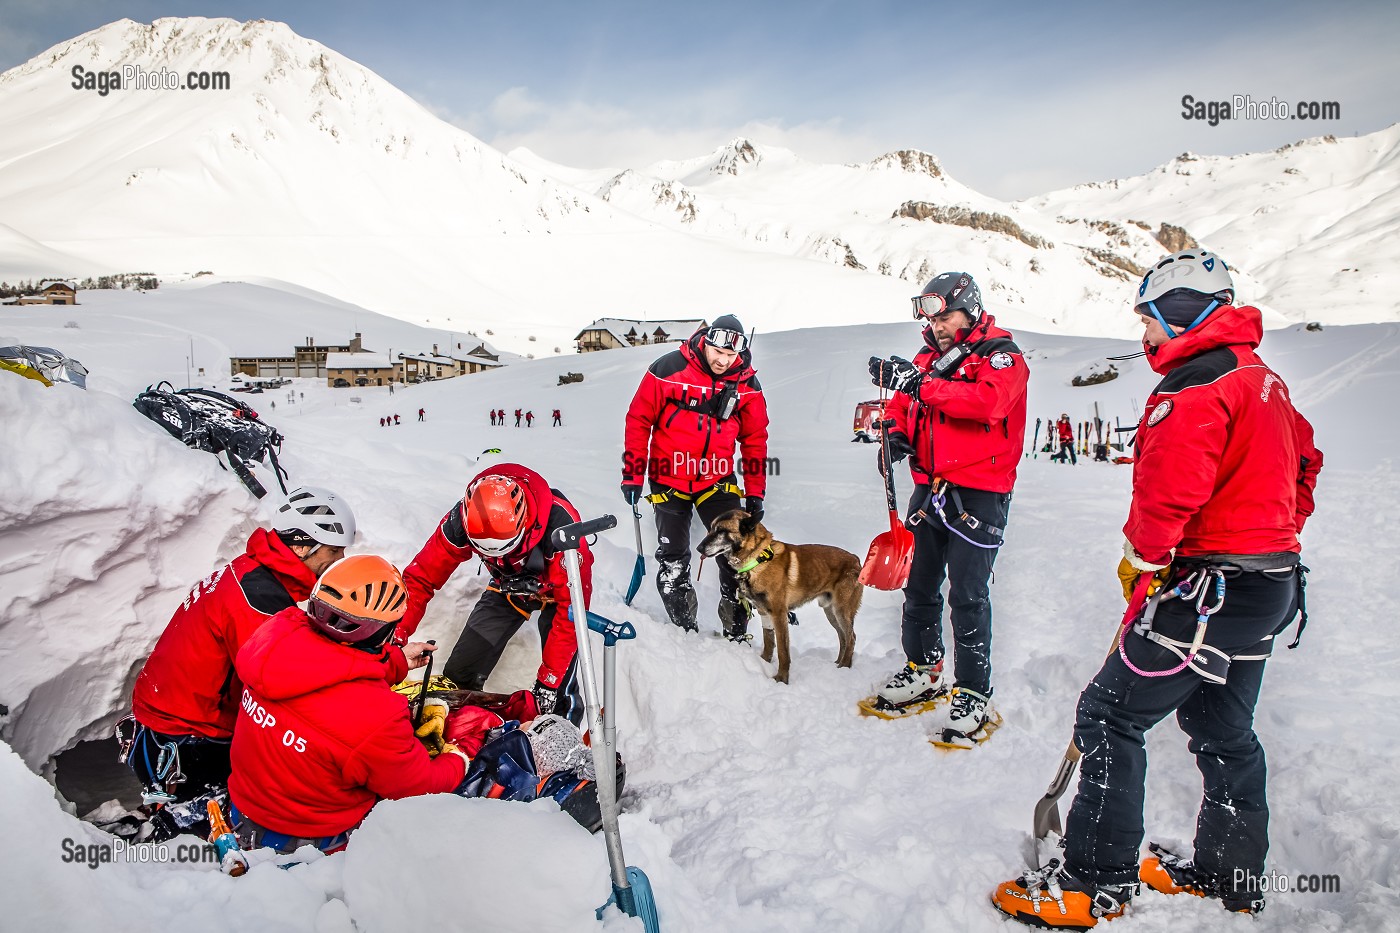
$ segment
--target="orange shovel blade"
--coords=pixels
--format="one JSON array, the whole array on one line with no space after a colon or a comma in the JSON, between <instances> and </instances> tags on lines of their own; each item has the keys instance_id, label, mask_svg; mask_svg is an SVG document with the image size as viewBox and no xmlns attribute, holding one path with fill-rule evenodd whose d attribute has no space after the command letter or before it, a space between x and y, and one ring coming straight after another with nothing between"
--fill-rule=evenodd
<instances>
[{"instance_id":1,"label":"orange shovel blade","mask_svg":"<svg viewBox=\"0 0 1400 933\"><path fill-rule=\"evenodd\" d=\"M861 570L859 579L862 584L877 589L890 591L904 588L907 581L913 557L914 538L911 532L899 521L897 513L891 512L891 529L877 536L872 542Z\"/></svg>"}]
</instances>

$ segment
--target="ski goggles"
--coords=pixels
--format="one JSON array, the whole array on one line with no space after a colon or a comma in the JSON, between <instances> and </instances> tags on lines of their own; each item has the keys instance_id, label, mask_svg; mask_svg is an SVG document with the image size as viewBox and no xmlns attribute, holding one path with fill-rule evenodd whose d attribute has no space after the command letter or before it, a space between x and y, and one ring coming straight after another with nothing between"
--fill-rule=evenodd
<instances>
[{"instance_id":1,"label":"ski goggles","mask_svg":"<svg viewBox=\"0 0 1400 933\"><path fill-rule=\"evenodd\" d=\"M722 349L741 354L748 346L748 339L744 333L722 328L712 327L706 331L705 336L706 344Z\"/></svg>"},{"instance_id":2,"label":"ski goggles","mask_svg":"<svg viewBox=\"0 0 1400 933\"><path fill-rule=\"evenodd\" d=\"M935 293L911 297L914 318L931 320L948 311L946 297Z\"/></svg>"}]
</instances>

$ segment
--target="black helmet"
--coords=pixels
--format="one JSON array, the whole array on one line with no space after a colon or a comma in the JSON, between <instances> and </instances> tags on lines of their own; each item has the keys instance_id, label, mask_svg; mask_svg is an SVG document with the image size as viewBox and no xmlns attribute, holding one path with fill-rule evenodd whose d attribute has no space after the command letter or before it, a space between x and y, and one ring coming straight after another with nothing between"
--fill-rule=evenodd
<instances>
[{"instance_id":1,"label":"black helmet","mask_svg":"<svg viewBox=\"0 0 1400 933\"><path fill-rule=\"evenodd\" d=\"M980 322L984 311L978 287L970 274L959 272L946 272L936 276L927 283L919 296L912 298L914 318L927 320L945 311L960 310L968 314L974 324Z\"/></svg>"}]
</instances>

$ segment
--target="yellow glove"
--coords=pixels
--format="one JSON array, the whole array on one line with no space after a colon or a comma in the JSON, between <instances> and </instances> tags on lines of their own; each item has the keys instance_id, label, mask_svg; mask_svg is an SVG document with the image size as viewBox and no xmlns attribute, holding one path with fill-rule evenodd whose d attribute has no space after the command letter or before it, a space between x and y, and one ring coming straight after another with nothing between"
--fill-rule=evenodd
<instances>
[{"instance_id":1,"label":"yellow glove","mask_svg":"<svg viewBox=\"0 0 1400 933\"><path fill-rule=\"evenodd\" d=\"M431 756L435 756L443 751L445 746L443 735L449 708L445 701L438 699L427 699L424 704L421 722L415 731L415 736L419 738L428 750Z\"/></svg>"},{"instance_id":2,"label":"yellow glove","mask_svg":"<svg viewBox=\"0 0 1400 933\"><path fill-rule=\"evenodd\" d=\"M1123 590L1125 601L1130 603L1141 573L1152 573L1154 580L1148 585L1147 596L1152 596L1165 584L1169 581L1171 575L1170 562L1171 554L1168 554L1168 564L1153 564L1142 559L1129 542L1125 540L1123 557L1118 566L1117 573Z\"/></svg>"}]
</instances>

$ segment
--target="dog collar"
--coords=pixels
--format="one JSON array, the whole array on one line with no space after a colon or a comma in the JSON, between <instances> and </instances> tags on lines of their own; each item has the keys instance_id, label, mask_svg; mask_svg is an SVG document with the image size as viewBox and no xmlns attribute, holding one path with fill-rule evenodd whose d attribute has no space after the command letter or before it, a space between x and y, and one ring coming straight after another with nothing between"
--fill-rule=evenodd
<instances>
[{"instance_id":1,"label":"dog collar","mask_svg":"<svg viewBox=\"0 0 1400 933\"><path fill-rule=\"evenodd\" d=\"M761 564L771 561L775 556L771 546L763 550L760 554L740 568L736 570L736 574L744 574L749 572Z\"/></svg>"}]
</instances>

